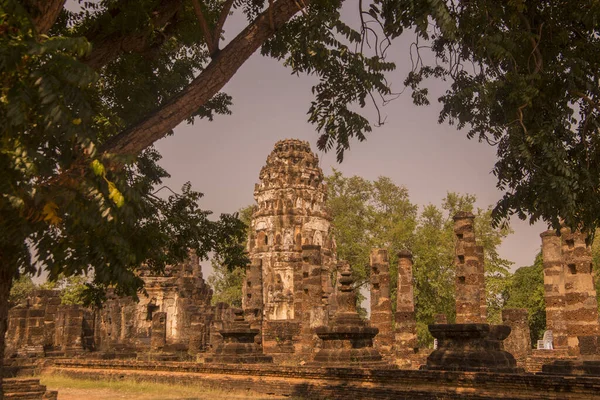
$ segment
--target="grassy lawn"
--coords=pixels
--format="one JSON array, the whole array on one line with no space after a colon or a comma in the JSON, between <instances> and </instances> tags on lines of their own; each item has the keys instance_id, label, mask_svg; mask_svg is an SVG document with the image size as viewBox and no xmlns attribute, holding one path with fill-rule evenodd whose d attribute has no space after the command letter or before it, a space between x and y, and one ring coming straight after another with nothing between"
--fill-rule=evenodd
<instances>
[{"instance_id":1,"label":"grassy lawn","mask_svg":"<svg viewBox=\"0 0 600 400\"><path fill-rule=\"evenodd\" d=\"M119 399L142 400L178 400L231 399L276 399L281 397L269 396L247 391L229 391L206 387L200 384L192 385L175 385L146 382L136 382L132 380L123 380L103 381L75 379L59 375L42 375L40 379L42 384L46 385L49 390L59 390L58 400L115 400Z\"/></svg>"}]
</instances>

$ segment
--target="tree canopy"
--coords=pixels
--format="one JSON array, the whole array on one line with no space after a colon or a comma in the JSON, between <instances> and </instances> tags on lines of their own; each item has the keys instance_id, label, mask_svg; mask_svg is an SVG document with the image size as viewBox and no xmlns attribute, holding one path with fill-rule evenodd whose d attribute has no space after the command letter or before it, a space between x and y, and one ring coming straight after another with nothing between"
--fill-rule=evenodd
<instances>
[{"instance_id":1,"label":"tree canopy","mask_svg":"<svg viewBox=\"0 0 600 400\"><path fill-rule=\"evenodd\" d=\"M460 211L469 211L475 214L475 229L478 243L484 247L488 312L488 319L494 323L500 323L500 310L504 306L506 286L509 282L511 262L499 256L497 248L511 231L506 228L492 228L492 207L484 209L474 207L477 197L449 192L443 201L441 207L429 204L420 211L418 206L410 202L408 190L386 177L380 177L373 182L357 176L345 177L338 170L326 177L328 188L327 204L333 218L332 225L337 247L338 258L349 261L359 286L368 284L369 272L369 256L371 248L383 248L388 250L390 258L390 276L392 307L395 308L397 281L397 255L400 250L410 250L413 254L414 263L413 272L415 287L415 305L419 339L423 346L433 341L426 326L433 323L436 314L445 314L451 322L455 314L454 290L455 286L453 216Z\"/></svg>"}]
</instances>

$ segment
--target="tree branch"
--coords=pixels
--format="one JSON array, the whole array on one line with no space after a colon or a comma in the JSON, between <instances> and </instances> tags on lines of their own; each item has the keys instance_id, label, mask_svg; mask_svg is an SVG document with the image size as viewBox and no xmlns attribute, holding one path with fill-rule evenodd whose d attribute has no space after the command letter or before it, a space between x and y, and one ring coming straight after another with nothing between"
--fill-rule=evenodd
<instances>
[{"instance_id":1,"label":"tree branch","mask_svg":"<svg viewBox=\"0 0 600 400\"><path fill-rule=\"evenodd\" d=\"M221 38L221 34L226 20L229 15L229 13L233 4L234 0L227 0L224 4L220 14L216 25L213 34L213 41L217 50L219 49L219 42Z\"/></svg>"},{"instance_id":2,"label":"tree branch","mask_svg":"<svg viewBox=\"0 0 600 400\"><path fill-rule=\"evenodd\" d=\"M222 50L215 57L200 74L187 87L165 104L143 119L111 139L100 148L101 152L123 155L135 155L166 135L171 130L214 96L235 74L244 63L261 45L298 12L298 7L295 0L277 0L273 6L273 10L267 10L261 14ZM272 12L275 29L271 29L268 14ZM302 3L306 5L311 1L306 0Z\"/></svg>"},{"instance_id":3,"label":"tree branch","mask_svg":"<svg viewBox=\"0 0 600 400\"><path fill-rule=\"evenodd\" d=\"M65 4L66 0L38 0L31 3L32 9L32 17L37 33L41 35L47 33L56 21Z\"/></svg>"},{"instance_id":4,"label":"tree branch","mask_svg":"<svg viewBox=\"0 0 600 400\"><path fill-rule=\"evenodd\" d=\"M92 51L83 62L94 69L99 69L118 58L122 53L143 53L160 44L148 40L152 32L133 32L124 34L120 32L117 32L108 36L101 36L101 30L94 27L85 35L88 41L92 44ZM181 0L162 0L160 4L153 13L152 24L156 29L160 29L172 21L181 8ZM121 10L110 10L112 14L119 13Z\"/></svg>"},{"instance_id":5,"label":"tree branch","mask_svg":"<svg viewBox=\"0 0 600 400\"><path fill-rule=\"evenodd\" d=\"M571 91L575 96L579 97L599 112L600 112L600 104L599 104L592 100L592 99L582 92L578 91L574 90L576 91Z\"/></svg>"},{"instance_id":6,"label":"tree branch","mask_svg":"<svg viewBox=\"0 0 600 400\"><path fill-rule=\"evenodd\" d=\"M213 57L216 53L217 50L215 46L213 34L211 32L205 17L204 16L200 3L196 0L192 0L193 5L196 16L200 24L201 29L205 39L206 44L208 48L209 54Z\"/></svg>"}]
</instances>

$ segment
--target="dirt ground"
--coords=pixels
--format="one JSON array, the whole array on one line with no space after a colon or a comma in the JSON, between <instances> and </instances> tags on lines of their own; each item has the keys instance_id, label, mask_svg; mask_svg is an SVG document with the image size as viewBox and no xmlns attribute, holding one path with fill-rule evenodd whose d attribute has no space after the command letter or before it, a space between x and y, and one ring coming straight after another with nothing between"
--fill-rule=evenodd
<instances>
[{"instance_id":1,"label":"dirt ground","mask_svg":"<svg viewBox=\"0 0 600 400\"><path fill-rule=\"evenodd\" d=\"M283 399L283 397L263 395L245 391L229 391L210 389L199 386L179 386L163 384L147 384L135 382L120 381L115 383L99 381L89 381L52 376L41 376L41 383L47 386L47 390L58 390L58 400L117 400L121 399L136 400L210 400L241 399Z\"/></svg>"},{"instance_id":2,"label":"dirt ground","mask_svg":"<svg viewBox=\"0 0 600 400\"><path fill-rule=\"evenodd\" d=\"M65 388L52 388L59 391L58 400L116 400L120 399L137 400L204 400L213 399L217 400L234 399L260 399L261 397L254 397L243 394L229 393L222 394L208 393L205 394L199 393L191 398L189 394L170 393L172 394L160 393L153 394L151 393L125 393L117 390L103 389L87 389ZM278 397L263 397L265 399L275 399Z\"/></svg>"}]
</instances>

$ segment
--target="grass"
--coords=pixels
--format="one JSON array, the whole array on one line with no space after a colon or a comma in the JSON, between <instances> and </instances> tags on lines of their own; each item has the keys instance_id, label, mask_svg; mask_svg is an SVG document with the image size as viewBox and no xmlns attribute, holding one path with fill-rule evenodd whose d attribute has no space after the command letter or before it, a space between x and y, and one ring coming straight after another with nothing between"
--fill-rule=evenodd
<instances>
[{"instance_id":1,"label":"grass","mask_svg":"<svg viewBox=\"0 0 600 400\"><path fill-rule=\"evenodd\" d=\"M200 384L173 385L161 383L147 382L140 382L132 380L98 380L76 379L57 374L45 374L40 377L41 383L47 386L48 390L59 390L59 400L78 400L83 399L87 400L116 399L143 400L188 400L221 399L273 399L278 397L265 395L248 391L233 391L218 389Z\"/></svg>"}]
</instances>

